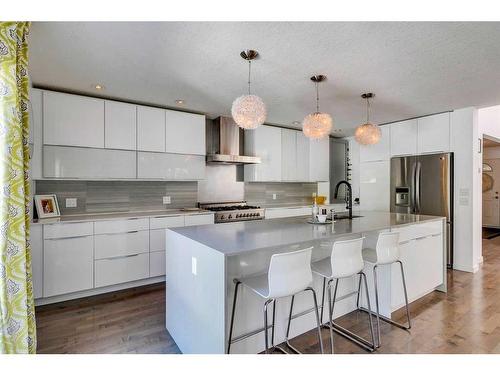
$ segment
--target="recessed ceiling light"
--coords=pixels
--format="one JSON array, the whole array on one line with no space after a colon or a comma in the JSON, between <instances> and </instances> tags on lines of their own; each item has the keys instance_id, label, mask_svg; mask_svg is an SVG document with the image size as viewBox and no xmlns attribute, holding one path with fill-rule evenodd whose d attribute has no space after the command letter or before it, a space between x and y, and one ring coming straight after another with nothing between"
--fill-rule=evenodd
<instances>
[{"instance_id":1,"label":"recessed ceiling light","mask_svg":"<svg viewBox=\"0 0 500 375\"><path fill-rule=\"evenodd\" d=\"M100 84L95 84L94 88L97 90L103 90L104 88L104 86Z\"/></svg>"},{"instance_id":2,"label":"recessed ceiling light","mask_svg":"<svg viewBox=\"0 0 500 375\"><path fill-rule=\"evenodd\" d=\"M175 99L175 103L178 105L181 105L185 104L185 100L181 99L177 99L176 101Z\"/></svg>"}]
</instances>

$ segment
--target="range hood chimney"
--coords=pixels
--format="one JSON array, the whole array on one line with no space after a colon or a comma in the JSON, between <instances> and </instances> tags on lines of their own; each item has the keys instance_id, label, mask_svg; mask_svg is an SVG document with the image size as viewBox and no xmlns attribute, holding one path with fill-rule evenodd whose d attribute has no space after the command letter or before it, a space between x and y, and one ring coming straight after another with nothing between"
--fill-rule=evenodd
<instances>
[{"instance_id":1,"label":"range hood chimney","mask_svg":"<svg viewBox=\"0 0 500 375\"><path fill-rule=\"evenodd\" d=\"M207 123L207 130L206 134L207 140L207 163L216 164L257 164L261 162L260 157L242 155L240 151L243 147L243 143L244 131L238 127L232 118L226 117L219 117L211 124Z\"/></svg>"}]
</instances>

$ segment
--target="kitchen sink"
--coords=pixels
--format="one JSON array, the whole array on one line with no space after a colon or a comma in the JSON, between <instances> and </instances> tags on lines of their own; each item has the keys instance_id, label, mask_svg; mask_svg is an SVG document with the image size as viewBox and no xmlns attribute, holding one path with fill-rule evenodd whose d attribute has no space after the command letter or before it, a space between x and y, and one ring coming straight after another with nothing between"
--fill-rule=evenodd
<instances>
[{"instance_id":1,"label":"kitchen sink","mask_svg":"<svg viewBox=\"0 0 500 375\"><path fill-rule=\"evenodd\" d=\"M337 216L336 214L335 219L336 220L343 220L350 219L348 215L341 215ZM352 215L352 219L356 218L360 218L364 216L356 215Z\"/></svg>"}]
</instances>

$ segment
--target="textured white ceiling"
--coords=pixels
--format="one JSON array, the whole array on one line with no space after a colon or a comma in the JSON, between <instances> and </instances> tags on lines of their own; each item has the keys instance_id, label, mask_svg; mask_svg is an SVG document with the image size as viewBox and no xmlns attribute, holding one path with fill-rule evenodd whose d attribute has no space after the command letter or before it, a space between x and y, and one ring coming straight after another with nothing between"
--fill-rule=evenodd
<instances>
[{"instance_id":1,"label":"textured white ceiling","mask_svg":"<svg viewBox=\"0 0 500 375\"><path fill-rule=\"evenodd\" d=\"M336 128L347 134L365 118L365 108L359 94L369 91L376 93L371 116L376 123L383 123L462 107L500 104L500 23L388 23L344 23L340 22L294 23L265 22L257 23L120 22L94 23L90 22L62 23L34 22L30 37L30 70L34 85L55 88L164 106L175 107L175 99L186 99L185 109L202 112L210 116L229 115L233 99L246 92L247 64L238 56L241 49L257 49L262 57L252 64L253 91L265 100L268 110L268 122L289 126L315 109L314 85L308 80L311 75L320 73L328 75L328 81L320 86L321 110L332 114ZM92 87L97 83L104 84L105 90L99 93Z\"/></svg>"}]
</instances>

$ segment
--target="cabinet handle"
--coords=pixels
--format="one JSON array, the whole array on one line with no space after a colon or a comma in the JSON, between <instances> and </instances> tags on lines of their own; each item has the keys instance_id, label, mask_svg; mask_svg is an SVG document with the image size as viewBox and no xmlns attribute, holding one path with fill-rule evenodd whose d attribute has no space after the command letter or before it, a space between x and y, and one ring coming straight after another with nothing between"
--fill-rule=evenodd
<instances>
[{"instance_id":1,"label":"cabinet handle","mask_svg":"<svg viewBox=\"0 0 500 375\"><path fill-rule=\"evenodd\" d=\"M110 260L121 259L135 257L141 254L130 254L132 255L128 255L113 257L103 258L99 260Z\"/></svg>"},{"instance_id":2,"label":"cabinet handle","mask_svg":"<svg viewBox=\"0 0 500 375\"><path fill-rule=\"evenodd\" d=\"M43 240L65 240L81 238L88 237L92 237L92 235L80 235L76 236L65 237L53 238L46 238Z\"/></svg>"},{"instance_id":3,"label":"cabinet handle","mask_svg":"<svg viewBox=\"0 0 500 375\"><path fill-rule=\"evenodd\" d=\"M441 233L437 233L439 234L434 234L430 236L432 237L436 237L441 236Z\"/></svg>"},{"instance_id":4,"label":"cabinet handle","mask_svg":"<svg viewBox=\"0 0 500 375\"><path fill-rule=\"evenodd\" d=\"M405 240L407 241L399 242L400 245L406 244L411 242L411 240Z\"/></svg>"},{"instance_id":5,"label":"cabinet handle","mask_svg":"<svg viewBox=\"0 0 500 375\"><path fill-rule=\"evenodd\" d=\"M131 231L122 232L112 233L100 233L96 234L96 236L101 235L113 235L128 234L137 233L140 231L138 230L135 230ZM145 231L144 229L143 231Z\"/></svg>"},{"instance_id":6,"label":"cabinet handle","mask_svg":"<svg viewBox=\"0 0 500 375\"><path fill-rule=\"evenodd\" d=\"M419 237L414 240L418 241L422 240L428 237L426 236L421 236L423 237Z\"/></svg>"}]
</instances>

